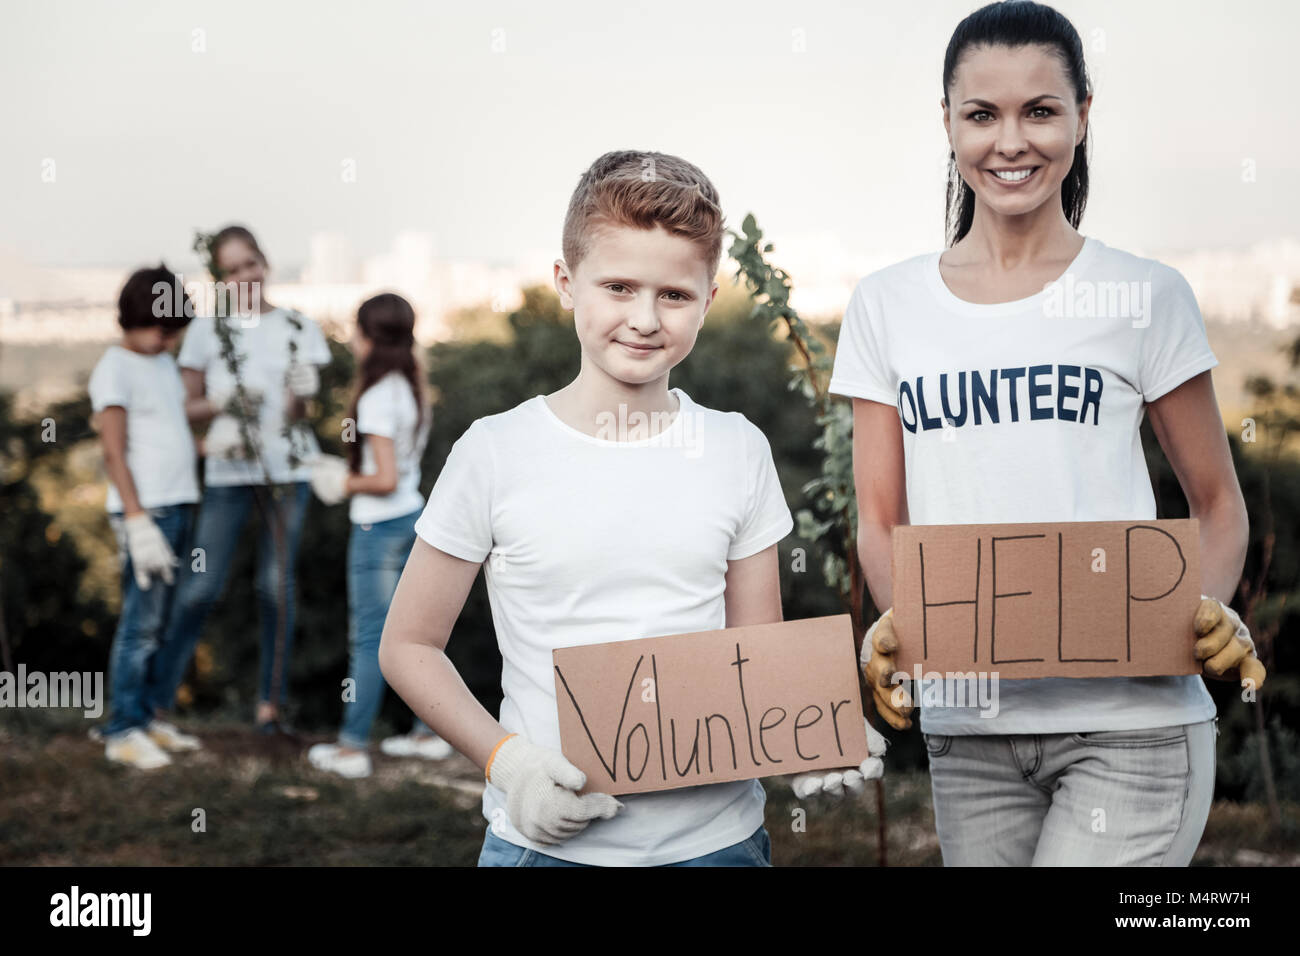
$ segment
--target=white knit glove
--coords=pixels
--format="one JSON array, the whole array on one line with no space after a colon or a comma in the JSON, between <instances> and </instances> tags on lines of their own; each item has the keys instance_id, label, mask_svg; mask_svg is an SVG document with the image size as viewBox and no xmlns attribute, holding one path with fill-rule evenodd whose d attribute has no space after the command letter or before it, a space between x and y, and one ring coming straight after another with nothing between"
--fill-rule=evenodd
<instances>
[{"instance_id":1,"label":"white knit glove","mask_svg":"<svg viewBox=\"0 0 1300 956\"><path fill-rule=\"evenodd\" d=\"M173 568L179 563L165 537L148 512L125 517L124 524L127 548L137 585L142 591L151 588L151 576L158 575L168 586L174 582Z\"/></svg>"},{"instance_id":2,"label":"white knit glove","mask_svg":"<svg viewBox=\"0 0 1300 956\"><path fill-rule=\"evenodd\" d=\"M233 416L222 414L213 419L204 437L203 443L205 456L222 460L241 459L246 458L246 450L238 422Z\"/></svg>"},{"instance_id":3,"label":"white knit glove","mask_svg":"<svg viewBox=\"0 0 1300 956\"><path fill-rule=\"evenodd\" d=\"M293 394L300 398L309 398L317 393L320 383L319 374L316 366L311 364L293 363L288 368L285 380L288 387Z\"/></svg>"},{"instance_id":4,"label":"white knit glove","mask_svg":"<svg viewBox=\"0 0 1300 956\"><path fill-rule=\"evenodd\" d=\"M330 506L340 503L347 495L345 486L350 470L346 461L338 456L322 454L312 461L309 480L314 493L325 505Z\"/></svg>"},{"instance_id":5,"label":"white knit glove","mask_svg":"<svg viewBox=\"0 0 1300 956\"><path fill-rule=\"evenodd\" d=\"M572 837L584 829L592 819L611 819L624 805L609 794L593 793L580 796L575 792L586 784L586 775L556 750L540 747L518 734L505 739L498 747L488 766L487 781L505 792L509 819L518 831L529 840L544 845L557 844Z\"/></svg>"},{"instance_id":6,"label":"white knit glove","mask_svg":"<svg viewBox=\"0 0 1300 956\"><path fill-rule=\"evenodd\" d=\"M858 767L821 774L812 774L796 777L791 785L796 798L800 800L821 793L841 798L846 789L854 794L861 793L865 788L865 781L882 777L884 769L882 758L888 746L886 739L874 729L864 716L869 756Z\"/></svg>"}]
</instances>

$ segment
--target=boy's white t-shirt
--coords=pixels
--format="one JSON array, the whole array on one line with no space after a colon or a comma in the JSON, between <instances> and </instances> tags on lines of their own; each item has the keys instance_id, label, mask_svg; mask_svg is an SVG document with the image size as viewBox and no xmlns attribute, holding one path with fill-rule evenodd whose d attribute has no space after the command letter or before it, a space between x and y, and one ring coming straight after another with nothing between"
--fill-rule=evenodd
<instances>
[{"instance_id":1,"label":"boy's white t-shirt","mask_svg":"<svg viewBox=\"0 0 1300 956\"><path fill-rule=\"evenodd\" d=\"M507 412L477 419L454 445L415 530L430 545L466 561L484 561L493 621L503 659L501 724L538 745L561 749L552 657L555 648L724 628L726 563L750 556L783 539L794 528L765 436L740 413L725 413L696 405L681 389L673 388L681 406L669 426L656 437L618 442L587 435L560 421L540 394ZM531 843L510 824L502 790L488 784L482 808L498 837L573 862L604 865L660 865L701 856L745 840L762 824L765 794L757 779L619 797L624 807L612 820L598 820L559 847Z\"/></svg>"},{"instance_id":2,"label":"boy's white t-shirt","mask_svg":"<svg viewBox=\"0 0 1300 956\"><path fill-rule=\"evenodd\" d=\"M419 490L421 460L431 424L431 414L427 411L417 433L419 410L409 382L400 372L391 371L367 389L358 400L356 430L360 436L374 435L393 440L398 475L396 489L387 495L356 494L350 499L349 516L353 524L375 523L407 515L422 508L425 501ZM374 475L377 469L371 443L362 441L361 475Z\"/></svg>"},{"instance_id":3,"label":"boy's white t-shirt","mask_svg":"<svg viewBox=\"0 0 1300 956\"><path fill-rule=\"evenodd\" d=\"M331 353L318 323L300 313L293 313L301 328L295 328L286 309L278 308L251 318L231 318L229 322L245 388L263 393L259 425L262 457L271 482L307 481L311 470L305 463L320 452L314 436L309 427L299 426L292 431L299 460L297 468L290 468L290 443L283 433L286 417L286 376L290 361L290 341L296 342L296 363L327 366ZM234 379L221 355L214 317L197 317L188 328L178 356L179 366L204 371L207 394L217 394L234 389ZM268 479L256 462L209 457L205 459L205 483L214 486L265 484Z\"/></svg>"},{"instance_id":4,"label":"boy's white t-shirt","mask_svg":"<svg viewBox=\"0 0 1300 956\"><path fill-rule=\"evenodd\" d=\"M196 451L185 412L185 392L176 362L170 354L144 355L116 345L109 347L92 372L87 386L94 413L113 405L126 409L126 460L142 507L147 509L199 501ZM119 491L110 479L106 503L108 513L122 513L123 503Z\"/></svg>"},{"instance_id":5,"label":"boy's white t-shirt","mask_svg":"<svg viewBox=\"0 0 1300 956\"><path fill-rule=\"evenodd\" d=\"M1145 405L1216 364L1193 292L1178 270L1089 238L1060 280L1034 296L1008 303L976 304L957 298L940 277L938 252L915 257L869 275L857 285L843 320L830 388L833 393L896 406L902 423L909 519L915 525L1156 519L1156 504L1139 434ZM1000 680L998 715L982 718L977 708L921 707L921 730L935 734L1081 732L1146 728L1203 721L1214 716L1214 704L1198 674L1178 677Z\"/></svg>"}]
</instances>

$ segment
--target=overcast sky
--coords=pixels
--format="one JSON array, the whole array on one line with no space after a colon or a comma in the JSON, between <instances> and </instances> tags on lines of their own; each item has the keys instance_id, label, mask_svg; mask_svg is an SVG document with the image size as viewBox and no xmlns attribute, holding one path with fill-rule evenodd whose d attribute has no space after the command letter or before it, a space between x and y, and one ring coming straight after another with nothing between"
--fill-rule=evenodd
<instances>
[{"instance_id":1,"label":"overcast sky","mask_svg":"<svg viewBox=\"0 0 1300 956\"><path fill-rule=\"evenodd\" d=\"M650 148L682 154L713 177L733 224L751 210L776 240L823 241L862 256L900 258L942 246L942 163L947 151L938 103L943 52L954 26L977 2L661 1L635 6L602 2L203 2L4 2L0 14L0 129L0 249L44 265L119 265L187 255L192 227L246 221L280 261L301 262L313 231L341 231L361 255L382 251L403 228L432 232L440 254L510 262L542 251L557 255L564 204L580 172L610 148ZM1132 251L1230 245L1297 233L1300 208L1300 127L1293 74L1300 20L1293 2L1070 1L1057 4L1083 36L1094 84L1092 194L1082 231ZM1254 162L1256 182L1241 181L1246 160ZM351 160L356 182L340 175Z\"/></svg>"}]
</instances>

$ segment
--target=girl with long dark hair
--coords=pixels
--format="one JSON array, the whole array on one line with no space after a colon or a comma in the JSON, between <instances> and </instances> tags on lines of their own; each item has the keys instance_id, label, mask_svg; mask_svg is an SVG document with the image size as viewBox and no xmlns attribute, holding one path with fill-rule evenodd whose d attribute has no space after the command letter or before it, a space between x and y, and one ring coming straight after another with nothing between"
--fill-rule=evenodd
<instances>
[{"instance_id":1,"label":"girl with long dark hair","mask_svg":"<svg viewBox=\"0 0 1300 956\"><path fill-rule=\"evenodd\" d=\"M399 295L388 293L370 298L359 307L352 349L357 359L356 388L344 426L351 429L347 460L324 455L313 464L311 483L319 499L330 505L350 496L349 515L352 525L347 556L350 664L350 682L344 695L345 716L337 744L318 744L309 749L308 758L317 767L349 777L367 777L372 769L367 749L371 727L381 704L385 685L378 663L378 648L388 608L415 538L414 524L425 503L419 489L420 464L431 420L414 349L415 314L410 304ZM448 757L451 748L418 720L411 734L384 740L382 750L394 756Z\"/></svg>"}]
</instances>

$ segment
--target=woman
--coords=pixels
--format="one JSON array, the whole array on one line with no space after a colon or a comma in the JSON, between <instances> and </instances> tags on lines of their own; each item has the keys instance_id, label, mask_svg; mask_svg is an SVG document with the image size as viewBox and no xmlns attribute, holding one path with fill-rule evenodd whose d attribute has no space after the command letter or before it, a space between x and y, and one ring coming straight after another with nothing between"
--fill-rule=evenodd
<instances>
[{"instance_id":1,"label":"woman","mask_svg":"<svg viewBox=\"0 0 1300 956\"><path fill-rule=\"evenodd\" d=\"M211 273L237 300L236 314L227 319L199 318L192 323L177 358L187 393L187 413L192 423L210 423L205 440L205 488L193 540L202 563L187 562L164 644L156 658L157 684L166 689L164 706L170 706L208 614L219 598L243 528L251 512L258 511L262 520L257 560L256 588L261 620L261 659L256 725L264 733L281 732L280 709L285 700L296 604L294 570L303 519L310 496L308 462L320 453L310 429L293 426L306 415L306 402L319 388L318 366L328 365L330 352L318 324L301 314L272 306L263 295L268 263L252 233L242 226L228 226L210 238Z\"/></svg>"},{"instance_id":2,"label":"woman","mask_svg":"<svg viewBox=\"0 0 1300 956\"><path fill-rule=\"evenodd\" d=\"M352 348L357 360L356 393L347 417L354 423L358 439L350 444L348 460L323 455L313 465L311 484L318 497L329 506L350 495L349 514L352 526L347 552L351 692L345 695L345 717L336 743L322 743L309 748L308 757L313 766L351 778L370 776L371 764L367 749L372 724L382 701L385 683L379 667L378 649L388 609L415 539L415 523L425 503L419 489L420 465L431 422L414 351L414 311L403 297L388 292L366 300L359 308ZM451 747L417 719L411 734L385 739L380 748L389 755L443 759L452 753Z\"/></svg>"},{"instance_id":3,"label":"woman","mask_svg":"<svg viewBox=\"0 0 1300 956\"><path fill-rule=\"evenodd\" d=\"M1064 16L1040 3L992 3L961 21L948 46L943 73L943 120L951 144L947 250L910 259L863 279L846 311L830 389L854 401L854 453L861 563L876 607L891 608L890 535L895 525L1154 519L1156 507L1138 433L1147 414L1200 524L1201 592L1227 601L1235 593L1247 546L1247 518L1208 371L1216 364L1193 293L1175 269L1126 253L1077 232L1088 194L1087 132L1091 99L1079 35ZM931 768L936 823L945 865L1188 864L1199 840L1212 798L1215 755L1214 705L1199 675L1148 678L1001 680L998 715L982 716L975 708L927 707L920 716ZM1205 601L1201 613L1215 632L1195 646L1208 673L1261 683L1264 676L1244 627L1219 601ZM862 653L878 711L895 728L909 727L910 697L890 684L896 640L889 610L869 633ZM1094 295L1093 314L1061 318L1048 284L1068 273L1075 289L1119 282L1149 293L1150 314L1107 314L1107 297Z\"/></svg>"}]
</instances>

